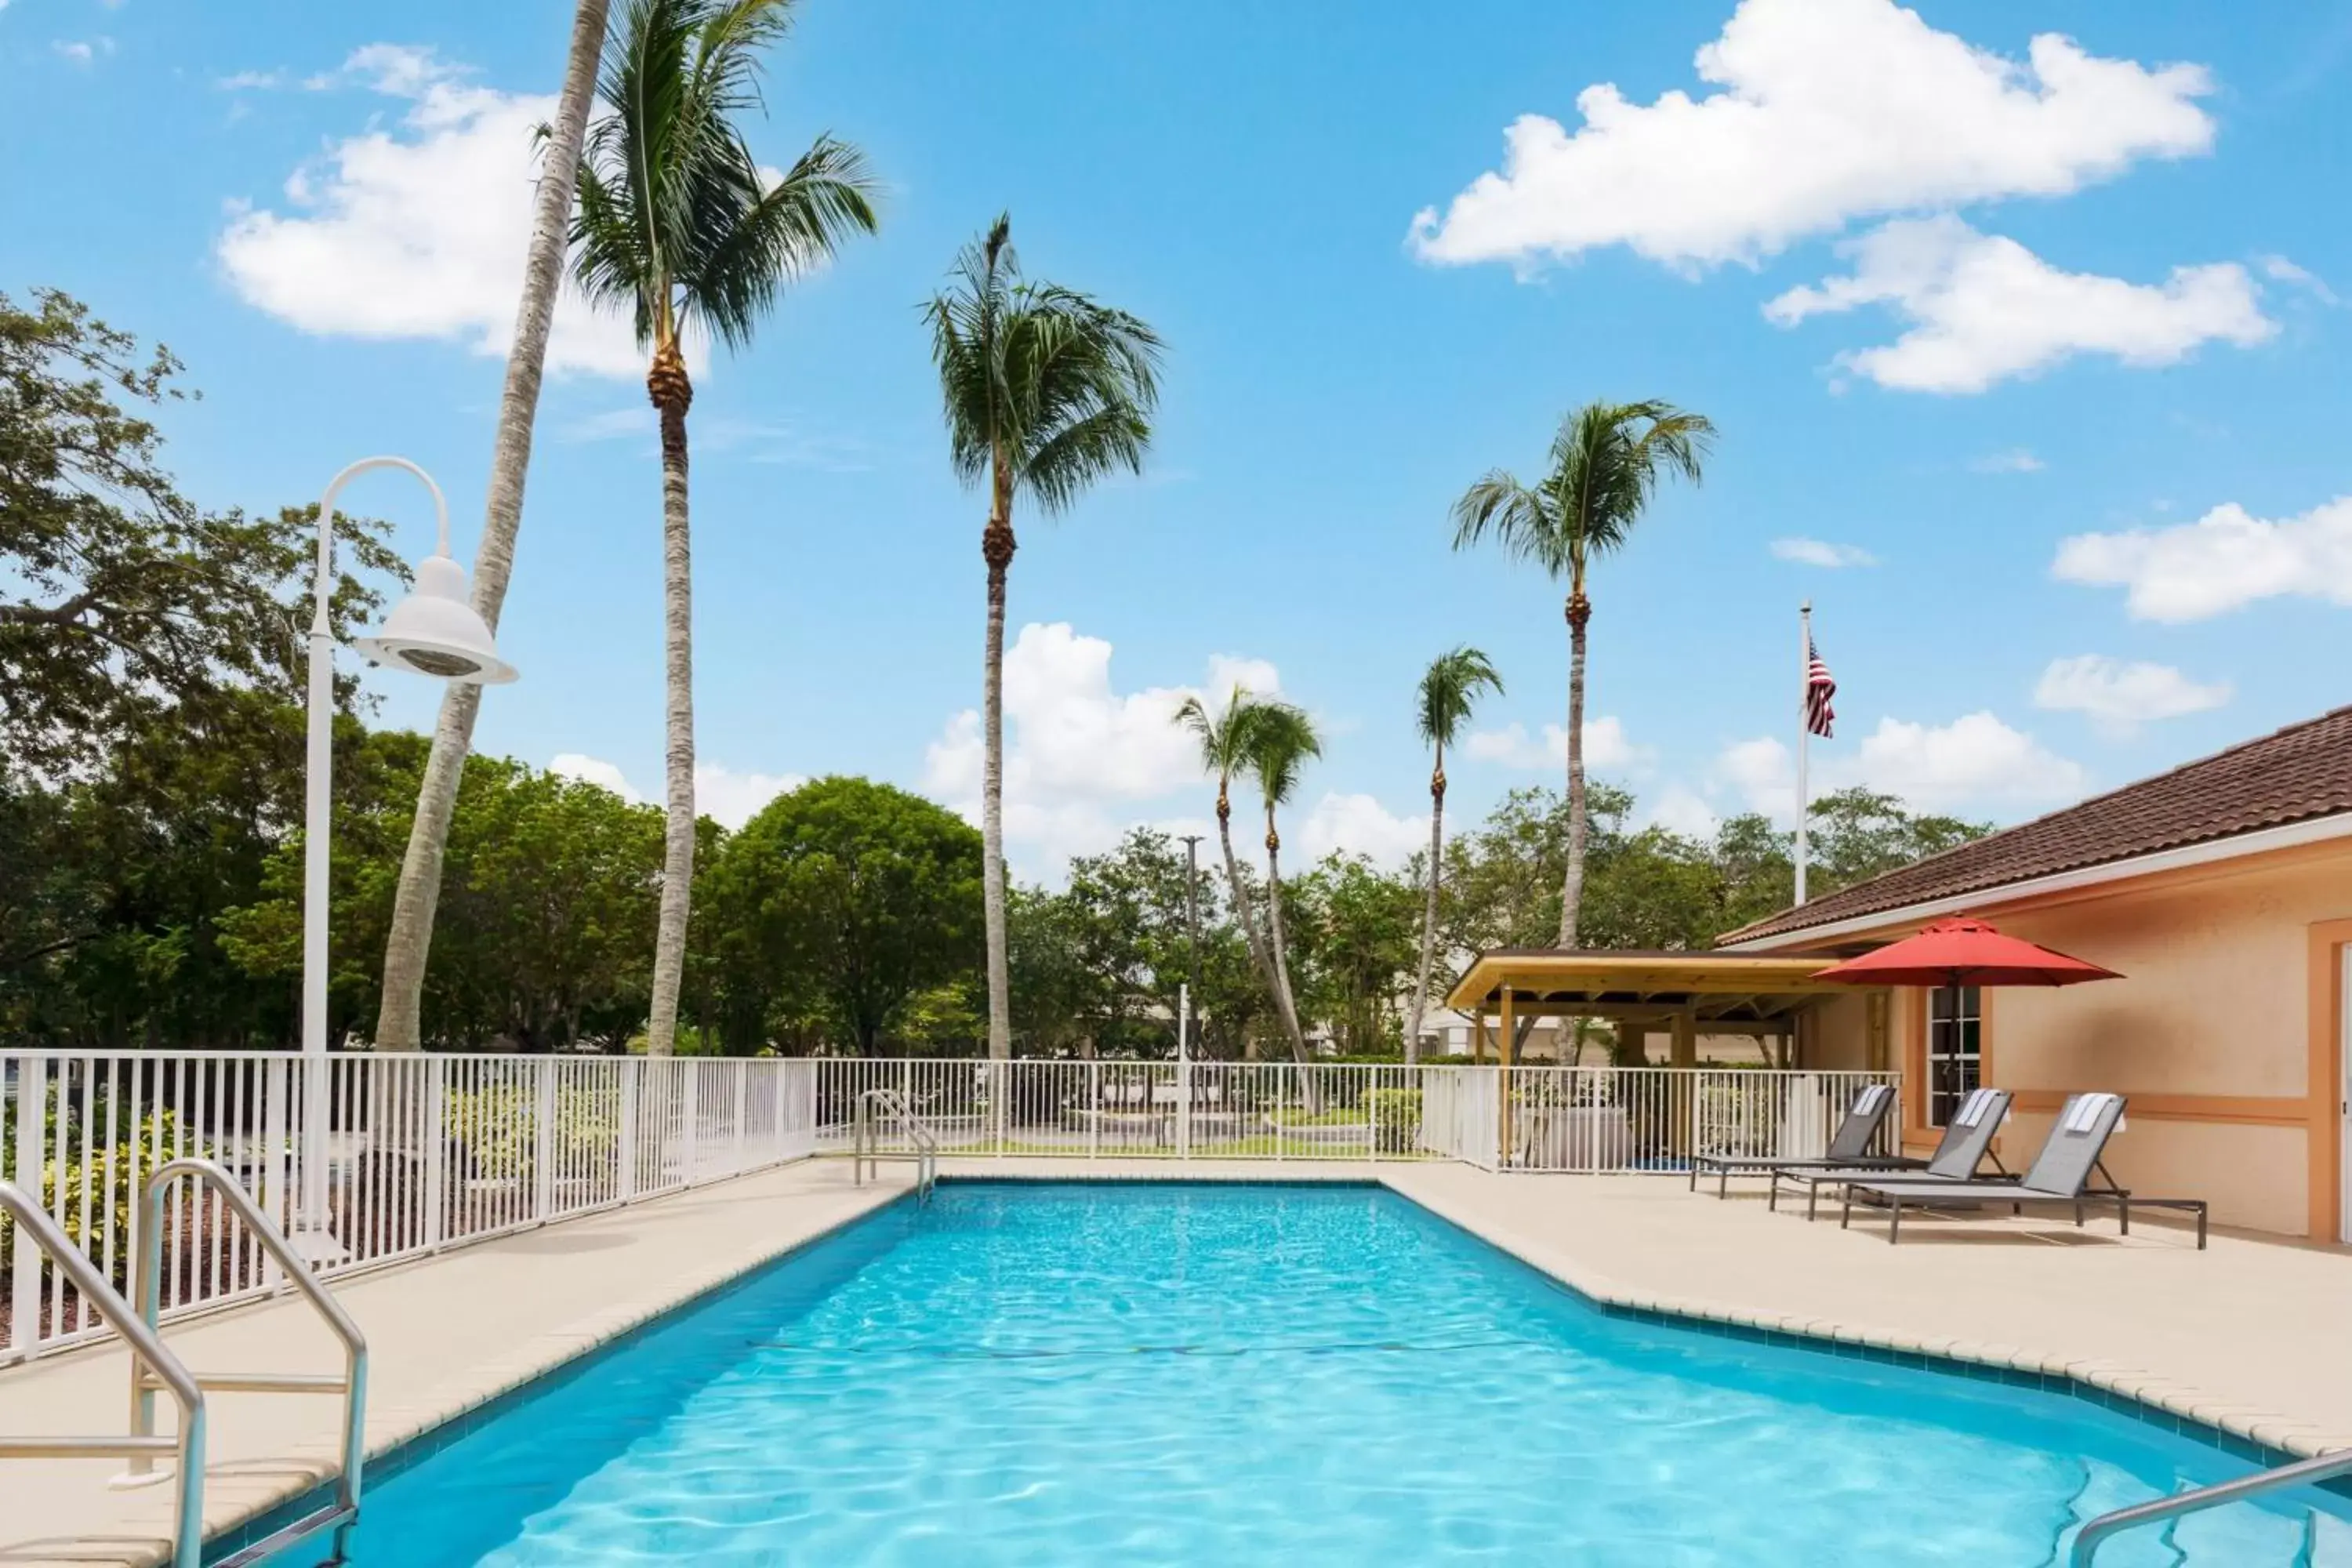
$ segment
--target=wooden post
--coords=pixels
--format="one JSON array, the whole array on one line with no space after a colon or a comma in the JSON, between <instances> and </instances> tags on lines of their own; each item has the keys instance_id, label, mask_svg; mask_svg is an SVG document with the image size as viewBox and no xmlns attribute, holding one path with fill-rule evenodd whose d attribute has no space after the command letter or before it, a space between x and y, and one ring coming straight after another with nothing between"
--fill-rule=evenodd
<instances>
[{"instance_id":1,"label":"wooden post","mask_svg":"<svg viewBox=\"0 0 2352 1568\"><path fill-rule=\"evenodd\" d=\"M1502 990L1497 1038L1498 1073L1498 1120L1499 1152L1503 1163L1509 1163L1512 1150L1511 1072L1516 1022L1513 992L1507 986Z\"/></svg>"},{"instance_id":2,"label":"wooden post","mask_svg":"<svg viewBox=\"0 0 2352 1568\"><path fill-rule=\"evenodd\" d=\"M1696 1146L1696 1123L1698 1103L1696 1092L1696 1033L1695 1015L1686 1011L1674 1014L1670 1026L1670 1064L1675 1072L1669 1079L1672 1096L1671 1146L1675 1154L1687 1157Z\"/></svg>"}]
</instances>

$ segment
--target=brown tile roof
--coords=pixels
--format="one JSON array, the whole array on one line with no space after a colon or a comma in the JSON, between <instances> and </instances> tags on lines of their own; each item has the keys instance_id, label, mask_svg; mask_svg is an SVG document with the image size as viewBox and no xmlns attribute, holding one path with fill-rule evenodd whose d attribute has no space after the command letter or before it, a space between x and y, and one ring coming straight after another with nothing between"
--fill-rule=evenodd
<instances>
[{"instance_id":1,"label":"brown tile roof","mask_svg":"<svg viewBox=\"0 0 2352 1568\"><path fill-rule=\"evenodd\" d=\"M1962 895L1993 890L2030 879L2352 810L2352 708L2344 708L1856 884L1727 934L1724 942L1744 942Z\"/></svg>"}]
</instances>

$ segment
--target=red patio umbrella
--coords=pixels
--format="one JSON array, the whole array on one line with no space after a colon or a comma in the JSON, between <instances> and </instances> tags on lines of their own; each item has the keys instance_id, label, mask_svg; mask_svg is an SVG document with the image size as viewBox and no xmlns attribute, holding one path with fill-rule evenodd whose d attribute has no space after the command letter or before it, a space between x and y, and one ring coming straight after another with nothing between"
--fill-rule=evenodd
<instances>
[{"instance_id":1,"label":"red patio umbrella","mask_svg":"<svg viewBox=\"0 0 2352 1568\"><path fill-rule=\"evenodd\" d=\"M2062 985L2121 977L2116 971L2000 932L1985 921L1957 916L1934 922L1913 936L1817 972L1813 978L1851 984L1942 987L1950 991L1950 1016L1957 1031L1961 1015L1959 992L1963 986Z\"/></svg>"}]
</instances>

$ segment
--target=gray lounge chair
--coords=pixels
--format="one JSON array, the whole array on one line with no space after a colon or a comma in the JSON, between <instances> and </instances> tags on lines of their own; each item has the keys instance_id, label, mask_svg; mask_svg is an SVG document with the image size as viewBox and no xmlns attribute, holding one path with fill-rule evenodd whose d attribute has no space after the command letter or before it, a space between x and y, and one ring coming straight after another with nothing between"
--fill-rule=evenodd
<instances>
[{"instance_id":1,"label":"gray lounge chair","mask_svg":"<svg viewBox=\"0 0 2352 1568\"><path fill-rule=\"evenodd\" d=\"M1911 1157L1892 1167L1874 1161L1859 1163L1848 1168L1776 1171L1767 1208L1777 1210L1777 1197L1783 1181L1808 1188L1807 1220L1816 1217L1819 1194L1823 1186L1841 1186L1876 1176L1891 1180L1963 1183L1977 1180L1980 1164L1990 1157L2001 1181L2014 1181L1990 1150L1991 1142L2010 1111L2012 1097L2008 1090L1982 1087L1970 1091L1954 1110L1933 1155L1923 1161Z\"/></svg>"},{"instance_id":2,"label":"gray lounge chair","mask_svg":"<svg viewBox=\"0 0 2352 1568\"><path fill-rule=\"evenodd\" d=\"M1890 1085L1871 1083L1860 1089L1822 1156L1797 1158L1697 1155L1691 1160L1689 1187L1693 1192L1701 1173L1719 1175L1718 1198L1727 1196L1727 1182L1733 1174L1768 1175L1791 1167L1858 1167L1901 1169L1906 1163L1897 1158L1872 1156L1868 1152L1897 1100Z\"/></svg>"},{"instance_id":3,"label":"gray lounge chair","mask_svg":"<svg viewBox=\"0 0 2352 1568\"><path fill-rule=\"evenodd\" d=\"M2061 1110L2039 1155L2021 1180L1951 1183L1868 1177L1847 1183L1842 1226L1849 1226L1854 1203L1890 1211L1889 1243L1897 1243L1903 1206L1978 1206L2006 1202L2020 1215L2027 1203L2065 1205L2073 1209L2076 1226L2084 1225L2086 1205L2103 1201L2116 1205L2120 1233L2128 1235L2132 1205L2178 1209L2195 1215L2199 1249L2207 1245L2207 1207L2201 1200L2137 1198L2117 1184L2103 1164L2104 1149L2125 1113L2126 1100L2119 1093L2087 1093L2071 1097ZM2093 1185L2094 1175L2105 1185Z\"/></svg>"}]
</instances>

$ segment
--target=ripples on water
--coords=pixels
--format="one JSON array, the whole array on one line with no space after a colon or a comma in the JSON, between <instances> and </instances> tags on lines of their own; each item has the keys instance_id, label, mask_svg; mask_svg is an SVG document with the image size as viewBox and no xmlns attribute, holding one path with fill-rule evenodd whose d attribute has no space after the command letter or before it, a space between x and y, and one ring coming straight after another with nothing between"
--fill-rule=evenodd
<instances>
[{"instance_id":1,"label":"ripples on water","mask_svg":"<svg viewBox=\"0 0 2352 1568\"><path fill-rule=\"evenodd\" d=\"M946 1184L926 1210L900 1204L629 1345L371 1491L352 1568L580 1565L1123 1565L1575 1564L1581 1568L1897 1568L1907 1563L2031 1568L2063 1560L2061 1533L2083 1517L2244 1468L2200 1447L2059 1396L1610 1320L1394 1194L1370 1188L1033 1185ZM2352 1563L2352 1534L2336 1521L2242 1505L2105 1547L2101 1568L2296 1568Z\"/></svg>"}]
</instances>

